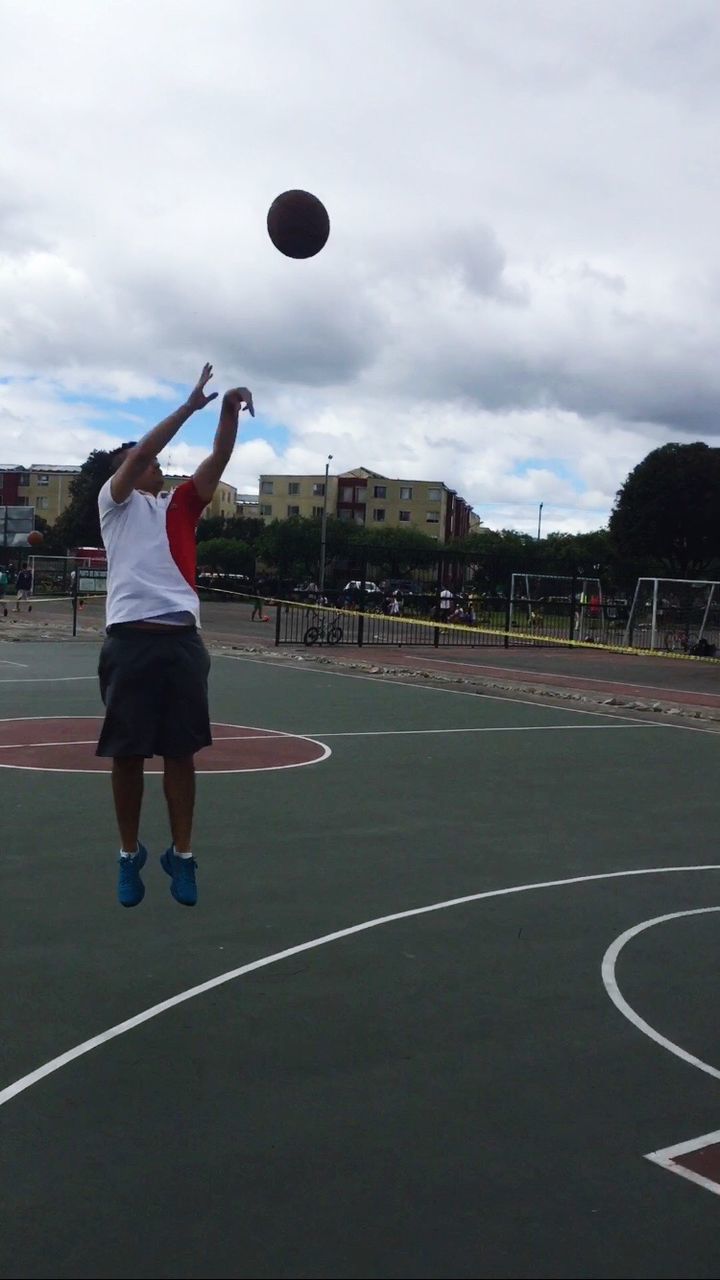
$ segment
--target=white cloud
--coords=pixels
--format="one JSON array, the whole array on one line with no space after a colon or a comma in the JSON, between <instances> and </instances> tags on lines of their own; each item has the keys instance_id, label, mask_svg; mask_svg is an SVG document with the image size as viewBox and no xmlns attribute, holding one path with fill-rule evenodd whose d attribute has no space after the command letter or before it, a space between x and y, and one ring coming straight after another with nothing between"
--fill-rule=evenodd
<instances>
[{"instance_id":1,"label":"white cloud","mask_svg":"<svg viewBox=\"0 0 720 1280\"><path fill-rule=\"evenodd\" d=\"M256 492L258 476L261 472L276 472L284 469L284 461L265 440L255 439L239 443L234 453L232 461L225 474L225 479L242 493ZM166 472L181 474L191 474L207 454L207 447L174 442L161 456L161 464Z\"/></svg>"},{"instance_id":2,"label":"white cloud","mask_svg":"<svg viewBox=\"0 0 720 1280\"><path fill-rule=\"evenodd\" d=\"M287 0L208 0L201 14L190 0L102 4L87 0L54 9L41 0L5 0L0 60L0 348L0 445L6 460L81 461L90 448L116 442L133 422L134 400L170 395L170 383L186 384L206 357L216 364L216 383L248 382L265 419L287 426L291 443L279 454L259 438L242 442L227 475L243 489L254 488L259 470L322 470L328 452L339 466L368 465L387 474L443 479L468 497L491 525L502 511L532 532L537 502L581 528L601 524L629 468L665 439L713 439L720 428L717 211L720 179L713 163L720 112L720 13L708 0L662 9L652 0L611 0L602 7L552 0L541 7L432 0L369 1L362 8ZM326 250L310 262L292 262L275 253L265 233L265 210L278 191L295 185L315 190L328 205L333 228ZM173 455L195 459L203 447L176 442Z\"/></svg>"},{"instance_id":3,"label":"white cloud","mask_svg":"<svg viewBox=\"0 0 720 1280\"><path fill-rule=\"evenodd\" d=\"M4 464L31 465L36 462L57 465L82 463L93 448L113 448L120 440L114 432L108 431L96 409L90 404L79 403L68 404L58 395L56 387L39 381L0 383L0 454Z\"/></svg>"}]
</instances>

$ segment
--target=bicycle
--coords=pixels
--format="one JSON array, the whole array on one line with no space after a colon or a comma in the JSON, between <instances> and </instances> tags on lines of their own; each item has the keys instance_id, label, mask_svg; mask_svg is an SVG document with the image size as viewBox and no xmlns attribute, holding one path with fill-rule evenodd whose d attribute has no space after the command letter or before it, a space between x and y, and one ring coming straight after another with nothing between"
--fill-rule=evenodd
<instances>
[{"instance_id":1,"label":"bicycle","mask_svg":"<svg viewBox=\"0 0 720 1280\"><path fill-rule=\"evenodd\" d=\"M340 614L335 611L329 618L324 612L314 611L311 616L317 621L307 628L303 636L303 643L309 647L317 643L325 643L329 645L335 645L341 642L343 638L343 630L339 624Z\"/></svg>"}]
</instances>

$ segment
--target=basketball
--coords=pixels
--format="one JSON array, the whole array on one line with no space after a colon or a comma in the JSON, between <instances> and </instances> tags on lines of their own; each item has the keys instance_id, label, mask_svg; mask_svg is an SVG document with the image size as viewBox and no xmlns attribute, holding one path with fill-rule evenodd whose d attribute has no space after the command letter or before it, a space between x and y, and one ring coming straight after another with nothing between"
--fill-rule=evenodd
<instances>
[{"instance_id":1,"label":"basketball","mask_svg":"<svg viewBox=\"0 0 720 1280\"><path fill-rule=\"evenodd\" d=\"M267 217L267 228L271 241L282 254L295 259L305 259L316 255L324 247L330 232L329 216L322 202L315 196L303 190L289 190L277 196L271 205Z\"/></svg>"},{"instance_id":2,"label":"basketball","mask_svg":"<svg viewBox=\"0 0 720 1280\"><path fill-rule=\"evenodd\" d=\"M27 540L29 546L39 546L43 541L43 534L39 531L35 530L28 533Z\"/></svg>"}]
</instances>

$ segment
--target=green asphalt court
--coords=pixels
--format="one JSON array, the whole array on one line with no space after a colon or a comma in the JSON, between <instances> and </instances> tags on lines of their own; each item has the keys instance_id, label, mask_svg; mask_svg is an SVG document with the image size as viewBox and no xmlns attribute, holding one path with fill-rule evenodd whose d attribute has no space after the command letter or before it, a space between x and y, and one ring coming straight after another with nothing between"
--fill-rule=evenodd
<instances>
[{"instance_id":1,"label":"green asphalt court","mask_svg":"<svg viewBox=\"0 0 720 1280\"><path fill-rule=\"evenodd\" d=\"M210 685L216 744L200 755L196 831L199 903L192 911L173 902L158 860L169 840L157 761L149 764L142 837L149 849L145 901L129 912L115 903L117 839L106 766L93 755L102 712L96 678L98 643L25 642L0 646L0 781L3 786L1 1076L2 1218L0 1272L3 1277L624 1277L716 1277L720 1268L720 1033L716 1014L720 931L719 736L693 724L455 687L238 652L215 655Z\"/></svg>"}]
</instances>

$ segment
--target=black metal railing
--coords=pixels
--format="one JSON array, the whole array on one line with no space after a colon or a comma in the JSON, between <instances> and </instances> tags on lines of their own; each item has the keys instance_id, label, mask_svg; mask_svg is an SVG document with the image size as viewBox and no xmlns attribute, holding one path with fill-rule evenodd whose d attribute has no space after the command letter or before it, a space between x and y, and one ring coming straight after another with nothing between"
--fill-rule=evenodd
<instances>
[{"instance_id":1,"label":"black metal railing","mask_svg":"<svg viewBox=\"0 0 720 1280\"><path fill-rule=\"evenodd\" d=\"M532 600L525 596L492 596L475 592L418 593L408 596L372 593L336 591L313 595L304 601L276 604L276 644L337 645L400 647L432 646L437 648L498 647L556 647L566 641L619 646L625 642L627 604L604 601L599 605L585 601L561 599Z\"/></svg>"}]
</instances>

